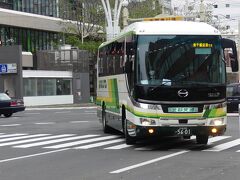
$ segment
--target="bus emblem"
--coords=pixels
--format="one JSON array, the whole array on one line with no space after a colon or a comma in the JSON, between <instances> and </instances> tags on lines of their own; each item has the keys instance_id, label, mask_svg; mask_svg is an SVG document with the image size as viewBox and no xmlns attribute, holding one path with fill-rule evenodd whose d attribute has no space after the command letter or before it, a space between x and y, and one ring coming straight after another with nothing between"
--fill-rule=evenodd
<instances>
[{"instance_id":1,"label":"bus emblem","mask_svg":"<svg viewBox=\"0 0 240 180\"><path fill-rule=\"evenodd\" d=\"M189 93L186 89L182 89L178 91L178 95L179 97L184 98L188 96L189 94Z\"/></svg>"}]
</instances>

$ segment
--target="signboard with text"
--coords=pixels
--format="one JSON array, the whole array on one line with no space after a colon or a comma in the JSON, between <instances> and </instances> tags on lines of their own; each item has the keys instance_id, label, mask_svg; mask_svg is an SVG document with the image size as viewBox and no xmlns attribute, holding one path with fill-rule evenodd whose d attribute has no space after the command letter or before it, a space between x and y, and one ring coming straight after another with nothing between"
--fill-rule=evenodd
<instances>
[{"instance_id":1,"label":"signboard with text","mask_svg":"<svg viewBox=\"0 0 240 180\"><path fill-rule=\"evenodd\" d=\"M11 63L13 64L0 64L0 74L6 74L17 73L17 64L15 63Z\"/></svg>"}]
</instances>

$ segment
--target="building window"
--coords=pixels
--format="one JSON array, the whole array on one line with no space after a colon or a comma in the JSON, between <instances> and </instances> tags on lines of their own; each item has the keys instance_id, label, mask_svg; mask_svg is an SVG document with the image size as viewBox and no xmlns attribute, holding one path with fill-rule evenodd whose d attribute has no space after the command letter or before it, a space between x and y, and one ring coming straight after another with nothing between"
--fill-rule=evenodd
<instances>
[{"instance_id":1,"label":"building window","mask_svg":"<svg viewBox=\"0 0 240 180\"><path fill-rule=\"evenodd\" d=\"M218 8L218 5L213 5L214 8Z\"/></svg>"},{"instance_id":2,"label":"building window","mask_svg":"<svg viewBox=\"0 0 240 180\"><path fill-rule=\"evenodd\" d=\"M24 78L23 81L24 96L47 96L66 95L71 95L72 93L72 81L71 79L59 78Z\"/></svg>"},{"instance_id":3,"label":"building window","mask_svg":"<svg viewBox=\"0 0 240 180\"><path fill-rule=\"evenodd\" d=\"M229 8L230 6L230 4L226 4L226 8Z\"/></svg>"}]
</instances>

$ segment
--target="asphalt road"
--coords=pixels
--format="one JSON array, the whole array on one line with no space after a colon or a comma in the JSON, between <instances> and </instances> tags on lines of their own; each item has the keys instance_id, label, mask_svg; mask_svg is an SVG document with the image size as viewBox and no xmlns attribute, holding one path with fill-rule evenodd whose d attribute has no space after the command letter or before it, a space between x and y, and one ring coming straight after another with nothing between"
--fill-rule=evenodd
<instances>
[{"instance_id":1,"label":"asphalt road","mask_svg":"<svg viewBox=\"0 0 240 180\"><path fill-rule=\"evenodd\" d=\"M96 114L96 109L56 109L54 110L29 110L15 114L10 118L0 117L0 180L160 180L158 179L167 180L235 180L239 179L240 171L240 135L238 117L232 115L228 117L228 128L226 134L223 136L210 139L210 144L205 147L196 144L194 139L190 140L182 140L174 138L156 139L151 139L139 142L136 146L125 146L123 137L119 133L105 134L102 132L101 125L97 119Z\"/></svg>"}]
</instances>

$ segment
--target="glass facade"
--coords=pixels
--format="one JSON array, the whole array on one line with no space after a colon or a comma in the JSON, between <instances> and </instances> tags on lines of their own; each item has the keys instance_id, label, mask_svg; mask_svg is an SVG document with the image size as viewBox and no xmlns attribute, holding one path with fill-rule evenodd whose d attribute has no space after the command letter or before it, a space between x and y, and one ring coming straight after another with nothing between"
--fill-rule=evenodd
<instances>
[{"instance_id":1,"label":"glass facade","mask_svg":"<svg viewBox=\"0 0 240 180\"><path fill-rule=\"evenodd\" d=\"M58 17L58 8L57 6L58 0L0 0L0 6L1 8L10 9L18 11L26 12L31 13L43 15L54 17Z\"/></svg>"},{"instance_id":2,"label":"glass facade","mask_svg":"<svg viewBox=\"0 0 240 180\"><path fill-rule=\"evenodd\" d=\"M24 96L47 96L66 95L71 95L72 93L72 79L58 78L24 78L23 81Z\"/></svg>"},{"instance_id":3,"label":"glass facade","mask_svg":"<svg viewBox=\"0 0 240 180\"><path fill-rule=\"evenodd\" d=\"M28 29L19 27L15 27L4 25L0 25L0 40L2 46L13 45L22 45L22 50L25 51L34 53L38 50L51 50L58 44L59 44L58 40L61 34L59 33L32 29ZM36 14L53 17L58 17L58 0L0 0L0 8L10 9L13 10Z\"/></svg>"},{"instance_id":4,"label":"glass facade","mask_svg":"<svg viewBox=\"0 0 240 180\"><path fill-rule=\"evenodd\" d=\"M58 43L58 39L60 35L60 34L52 32L42 31L17 27L12 27L8 26L0 25L0 39L3 46L12 45L22 45L23 52L24 51L31 52L35 52L38 50L51 50Z\"/></svg>"}]
</instances>

